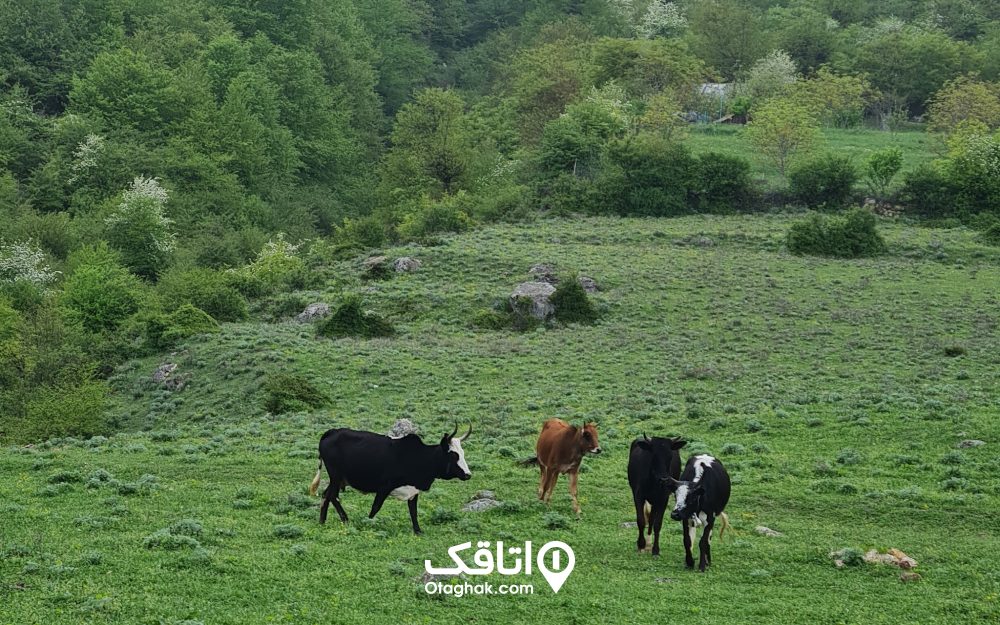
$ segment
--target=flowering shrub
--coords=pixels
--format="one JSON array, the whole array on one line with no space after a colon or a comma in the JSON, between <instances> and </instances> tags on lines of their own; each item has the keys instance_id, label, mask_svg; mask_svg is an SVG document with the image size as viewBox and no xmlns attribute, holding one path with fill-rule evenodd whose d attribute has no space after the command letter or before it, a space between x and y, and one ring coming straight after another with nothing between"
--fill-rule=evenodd
<instances>
[{"instance_id":1,"label":"flowering shrub","mask_svg":"<svg viewBox=\"0 0 1000 625\"><path fill-rule=\"evenodd\" d=\"M161 272L176 244L171 220L164 215L164 207L168 199L168 191L162 187L157 179L139 176L134 179L130 188L123 192L121 201L116 210L105 219L108 241L122 253L123 260L130 270L141 276L154 278Z\"/></svg>"},{"instance_id":2,"label":"flowering shrub","mask_svg":"<svg viewBox=\"0 0 1000 625\"><path fill-rule=\"evenodd\" d=\"M0 283L12 283L20 281L27 282L39 288L45 288L57 279L59 272L53 271L45 261L44 253L36 246L30 242L14 242L12 243L0 243Z\"/></svg>"}]
</instances>

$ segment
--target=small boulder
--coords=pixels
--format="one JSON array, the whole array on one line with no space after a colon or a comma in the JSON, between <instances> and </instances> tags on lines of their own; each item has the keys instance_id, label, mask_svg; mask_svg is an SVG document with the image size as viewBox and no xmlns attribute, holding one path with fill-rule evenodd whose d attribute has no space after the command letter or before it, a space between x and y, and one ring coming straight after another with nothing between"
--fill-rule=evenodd
<instances>
[{"instance_id":1,"label":"small boulder","mask_svg":"<svg viewBox=\"0 0 1000 625\"><path fill-rule=\"evenodd\" d=\"M921 580L921 574L911 571L904 571L899 575L900 582L904 583L915 582Z\"/></svg>"},{"instance_id":2,"label":"small boulder","mask_svg":"<svg viewBox=\"0 0 1000 625\"><path fill-rule=\"evenodd\" d=\"M488 490L481 490L476 492L470 500L470 501L478 499L496 499L494 491Z\"/></svg>"},{"instance_id":3,"label":"small boulder","mask_svg":"<svg viewBox=\"0 0 1000 625\"><path fill-rule=\"evenodd\" d=\"M331 311L329 304L320 302L310 304L299 314L295 318L296 321L300 323L308 323L318 319L324 318L330 315Z\"/></svg>"},{"instance_id":4,"label":"small boulder","mask_svg":"<svg viewBox=\"0 0 1000 625\"><path fill-rule=\"evenodd\" d=\"M387 434L391 438L401 438L412 433L418 433L418 429L412 421L404 418L396 420L392 427L390 429Z\"/></svg>"},{"instance_id":5,"label":"small boulder","mask_svg":"<svg viewBox=\"0 0 1000 625\"><path fill-rule=\"evenodd\" d=\"M579 276L578 281L585 292L590 293L596 293L599 289L599 288L596 282L593 278L586 276Z\"/></svg>"},{"instance_id":6,"label":"small boulder","mask_svg":"<svg viewBox=\"0 0 1000 625\"><path fill-rule=\"evenodd\" d=\"M768 537L781 537L785 535L780 532L776 531L765 526L756 526L755 531L760 535Z\"/></svg>"},{"instance_id":7,"label":"small boulder","mask_svg":"<svg viewBox=\"0 0 1000 625\"><path fill-rule=\"evenodd\" d=\"M633 529L637 528L637 522L633 521L629 521L627 522L623 522L621 525L622 528L627 529Z\"/></svg>"},{"instance_id":8,"label":"small boulder","mask_svg":"<svg viewBox=\"0 0 1000 625\"><path fill-rule=\"evenodd\" d=\"M550 298L556 289L552 284L545 282L526 282L516 286L509 299L514 310L522 310L537 319L544 320L551 316L555 310Z\"/></svg>"},{"instance_id":9,"label":"small boulder","mask_svg":"<svg viewBox=\"0 0 1000 625\"><path fill-rule=\"evenodd\" d=\"M189 376L174 375L175 370L179 367L174 363L164 363L157 367L152 376L153 381L158 383L168 390L173 391L178 391L184 388L188 381Z\"/></svg>"},{"instance_id":10,"label":"small boulder","mask_svg":"<svg viewBox=\"0 0 1000 625\"><path fill-rule=\"evenodd\" d=\"M164 363L157 367L152 375L152 379L157 382L163 383L178 366L177 364L171 363Z\"/></svg>"},{"instance_id":11,"label":"small boulder","mask_svg":"<svg viewBox=\"0 0 1000 625\"><path fill-rule=\"evenodd\" d=\"M483 499L476 499L466 504L462 507L462 511L467 512L480 512L501 506L501 502L494 499L481 498Z\"/></svg>"},{"instance_id":12,"label":"small boulder","mask_svg":"<svg viewBox=\"0 0 1000 625\"><path fill-rule=\"evenodd\" d=\"M373 256L366 259L362 262L362 272L364 277L370 279L381 279L387 277L389 273L389 264L387 256Z\"/></svg>"},{"instance_id":13,"label":"small boulder","mask_svg":"<svg viewBox=\"0 0 1000 625\"><path fill-rule=\"evenodd\" d=\"M552 264L546 263L539 263L530 267L528 273L532 275L536 281L548 283L552 285L557 285L559 281L555 268Z\"/></svg>"},{"instance_id":14,"label":"small boulder","mask_svg":"<svg viewBox=\"0 0 1000 625\"><path fill-rule=\"evenodd\" d=\"M393 268L398 273L412 272L420 268L422 264L420 260L410 257L399 257L393 263Z\"/></svg>"},{"instance_id":15,"label":"small boulder","mask_svg":"<svg viewBox=\"0 0 1000 625\"><path fill-rule=\"evenodd\" d=\"M960 442L957 446L960 448L969 448L982 446L986 444L985 441L974 439L967 439Z\"/></svg>"}]
</instances>

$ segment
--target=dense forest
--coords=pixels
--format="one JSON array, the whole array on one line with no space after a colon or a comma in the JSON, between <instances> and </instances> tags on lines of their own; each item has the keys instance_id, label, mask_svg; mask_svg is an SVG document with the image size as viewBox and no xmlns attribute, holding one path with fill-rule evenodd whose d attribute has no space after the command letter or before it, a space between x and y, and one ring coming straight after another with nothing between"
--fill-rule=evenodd
<instances>
[{"instance_id":1,"label":"dense forest","mask_svg":"<svg viewBox=\"0 0 1000 625\"><path fill-rule=\"evenodd\" d=\"M875 200L901 206L911 216L956 219L995 231L1000 208L1000 2L993 0L470 0L0 0L0 439L24 440L107 429L108 376L128 357L169 350L185 337L214 330L220 322L278 318L293 311L284 293L309 286L318 266L399 240L432 244L437 236L486 222L530 220L538 215L618 214L662 217L692 213L760 210L778 203L837 210L857 201L860 181ZM893 147L861 164L810 149L823 127L927 130L941 146L934 162L897 178L901 154ZM748 160L730 154L694 153L685 142L693 126L717 122L747 123L740 137L776 163L785 185L763 189Z\"/></svg>"}]
</instances>

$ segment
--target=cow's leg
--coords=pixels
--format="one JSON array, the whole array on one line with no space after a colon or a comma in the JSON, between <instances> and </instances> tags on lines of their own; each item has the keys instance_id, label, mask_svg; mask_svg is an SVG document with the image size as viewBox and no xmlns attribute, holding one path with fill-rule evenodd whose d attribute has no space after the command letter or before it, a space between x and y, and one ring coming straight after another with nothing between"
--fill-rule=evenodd
<instances>
[{"instance_id":1,"label":"cow's leg","mask_svg":"<svg viewBox=\"0 0 1000 625\"><path fill-rule=\"evenodd\" d=\"M690 520L682 521L683 542L685 550L685 564L687 568L694 568L694 560L692 552L692 546L696 532L696 528Z\"/></svg>"},{"instance_id":2,"label":"cow's leg","mask_svg":"<svg viewBox=\"0 0 1000 625\"><path fill-rule=\"evenodd\" d=\"M540 478L538 490L538 499L544 501L546 491L546 487L548 478L548 470L546 466L539 464L540 472Z\"/></svg>"},{"instance_id":3,"label":"cow's leg","mask_svg":"<svg viewBox=\"0 0 1000 625\"><path fill-rule=\"evenodd\" d=\"M339 499L339 495L344 486L343 480L336 482L336 488L333 493L332 502L341 520L344 524L348 524L348 517Z\"/></svg>"},{"instance_id":4,"label":"cow's leg","mask_svg":"<svg viewBox=\"0 0 1000 625\"><path fill-rule=\"evenodd\" d=\"M328 512L328 509L334 495L333 494L335 490L335 484L331 483L324 492L324 496L320 511L320 515L319 520L320 524L325 524Z\"/></svg>"},{"instance_id":5,"label":"cow's leg","mask_svg":"<svg viewBox=\"0 0 1000 625\"><path fill-rule=\"evenodd\" d=\"M659 556L660 552L659 541L663 518L666 507L664 503L663 505L654 506L651 512L650 519L650 525L653 529L654 535L652 550L651 552L653 556Z\"/></svg>"},{"instance_id":6,"label":"cow's leg","mask_svg":"<svg viewBox=\"0 0 1000 625\"><path fill-rule=\"evenodd\" d=\"M547 503L550 501L552 493L557 482L559 474L557 469L553 468L547 468L544 479L542 500Z\"/></svg>"},{"instance_id":7,"label":"cow's leg","mask_svg":"<svg viewBox=\"0 0 1000 625\"><path fill-rule=\"evenodd\" d=\"M577 497L578 475L578 469L569 472L569 489L573 505L574 511L578 516L581 512Z\"/></svg>"},{"instance_id":8,"label":"cow's leg","mask_svg":"<svg viewBox=\"0 0 1000 625\"><path fill-rule=\"evenodd\" d=\"M711 534L715 519L714 515L709 513L705 522L700 543L699 544L700 556L699 571L704 572L707 566L711 563L710 544Z\"/></svg>"},{"instance_id":9,"label":"cow's leg","mask_svg":"<svg viewBox=\"0 0 1000 625\"><path fill-rule=\"evenodd\" d=\"M418 535L422 533L417 520L417 501L418 495L414 495L411 499L408 500L408 506L414 534Z\"/></svg>"},{"instance_id":10,"label":"cow's leg","mask_svg":"<svg viewBox=\"0 0 1000 625\"><path fill-rule=\"evenodd\" d=\"M382 506L384 502L390 493L390 491L380 491L376 493L369 516L370 519L375 517L378 512Z\"/></svg>"},{"instance_id":11,"label":"cow's leg","mask_svg":"<svg viewBox=\"0 0 1000 625\"><path fill-rule=\"evenodd\" d=\"M643 496L637 492L633 492L633 496L636 513L636 521L638 529L637 548L640 552L644 550L646 546L646 541L644 535L644 531L646 519L645 510L645 501Z\"/></svg>"}]
</instances>

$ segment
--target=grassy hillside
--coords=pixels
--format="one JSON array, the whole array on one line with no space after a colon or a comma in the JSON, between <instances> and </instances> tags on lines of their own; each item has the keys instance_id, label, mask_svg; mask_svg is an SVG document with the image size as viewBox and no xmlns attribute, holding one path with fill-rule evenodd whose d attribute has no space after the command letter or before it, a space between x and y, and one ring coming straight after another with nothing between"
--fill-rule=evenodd
<instances>
[{"instance_id":1,"label":"grassy hillside","mask_svg":"<svg viewBox=\"0 0 1000 625\"><path fill-rule=\"evenodd\" d=\"M399 334L390 340L317 339L311 327L287 322L224 324L222 334L190 341L169 358L189 381L181 391L168 391L148 379L162 358L129 362L113 377L121 435L0 449L0 623L530 623L555 617L558 622L787 623L949 623L1000 618L996 508L1000 505L999 295L1000 250L978 244L974 232L881 224L892 252L875 260L837 261L792 257L782 250L788 215L647 220L591 219L484 228L434 246L384 250L424 261L419 272L362 284L357 259L329 266L324 290L299 294L302 300L336 302L347 292L362 292L366 305L392 318ZM438 482L420 501L425 536L412 536L404 504L390 500L372 523L365 519L372 497L349 491L342 497L352 523L317 525L318 500L306 497L320 433L335 424L384 431L399 417L412 418L432 440L458 422L475 424L465 448L474 479L468 482ZM668 522L660 559L637 553L625 467L629 442L641 433L682 435L692 441L683 453L710 452L723 459L732 474L734 539L715 543L714 565L705 576L684 570L679 527ZM449 546L468 540L545 541L559 538L576 549L576 568L557 596L535 575L535 596L430 598L419 583L425 557L442 563ZM520 334L474 329L475 313L502 298L540 261L597 279L602 320L592 327L563 327ZM598 422L604 455L586 459L580 481L582 519L574 519L563 477L549 509L535 501L538 471L516 468L513 461L531 455L539 423L550 417ZM307 374L330 398L329 407L310 413L267 416L258 387L266 374L279 371ZM922 581L903 585L896 569L868 565L837 570L827 554L838 548L899 548L918 560ZM506 505L481 514L458 511L478 489L492 489ZM782 531L782 539L758 536L757 524ZM984 447L957 449L965 438L984 439Z\"/></svg>"},{"instance_id":2,"label":"grassy hillside","mask_svg":"<svg viewBox=\"0 0 1000 625\"><path fill-rule=\"evenodd\" d=\"M940 156L944 146L939 139L921 130L913 130L889 133L860 128L852 129L822 128L822 139L815 148L815 153L830 152L840 156L850 157L862 173L864 164L871 152L888 147L898 147L903 151L904 159L901 173L894 182L894 187L902 186L903 174ZM771 161L754 151L750 145L741 135L742 126L730 125L706 125L695 127L686 142L696 154L712 151L749 159L753 167L754 178L763 181L766 188L776 189L784 187L785 183L781 180L778 167Z\"/></svg>"}]
</instances>

